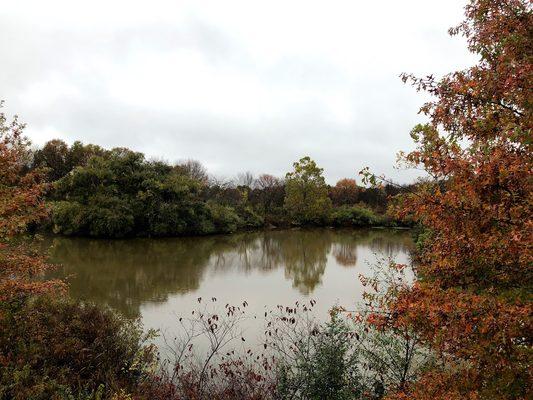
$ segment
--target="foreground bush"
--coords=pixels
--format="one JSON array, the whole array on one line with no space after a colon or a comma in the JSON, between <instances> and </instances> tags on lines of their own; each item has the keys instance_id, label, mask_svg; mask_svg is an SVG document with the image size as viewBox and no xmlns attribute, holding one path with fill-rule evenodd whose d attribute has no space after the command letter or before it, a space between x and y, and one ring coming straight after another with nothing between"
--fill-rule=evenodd
<instances>
[{"instance_id":1,"label":"foreground bush","mask_svg":"<svg viewBox=\"0 0 533 400\"><path fill-rule=\"evenodd\" d=\"M141 382L147 369L153 364L154 355L151 347L143 345L145 339L139 326L136 322L129 321L108 310L89 304L64 300L53 300L43 297L32 300L6 303L1 303L0 320L0 399L32 399L103 398L111 396L111 392L120 390L133 391Z\"/></svg>"},{"instance_id":2,"label":"foreground bush","mask_svg":"<svg viewBox=\"0 0 533 400\"><path fill-rule=\"evenodd\" d=\"M200 298L196 309L187 317L178 317L176 324L182 328L174 340L165 340L169 347L162 349L166 355L164 361L159 362L152 347L144 345L146 339L137 323L120 317L108 309L85 303L38 297L0 303L0 399L113 400L267 400L289 399L310 400L379 400L390 391L413 382L427 366L430 355L411 331L383 332L364 325L360 315L346 315L341 308L332 309L330 322L322 324L314 318L314 300L265 311L265 330L259 341L247 339L245 332L248 322L258 315L247 315L247 304L219 306L215 298L206 303ZM363 284L377 287L403 281L403 270L383 271L379 281L365 280ZM380 293L366 297L366 306L371 310L383 300Z\"/></svg>"},{"instance_id":3,"label":"foreground bush","mask_svg":"<svg viewBox=\"0 0 533 400\"><path fill-rule=\"evenodd\" d=\"M251 319L257 321L258 315L247 315L247 302L234 306L227 304L223 307L217 306L215 297L206 302L199 297L199 305L188 316L178 317L176 322L180 330L175 338L166 340L168 357L159 372L157 385L147 386L153 399L208 400L282 400L287 399L310 400L375 400L384 398L386 394L415 380L432 362L431 356L412 332L399 332L395 334L379 331L362 323L364 316L348 314L340 308L332 308L329 322L324 323L317 320L314 313L315 301L298 302L288 307L278 306L272 310L266 310L264 316L265 335L250 341L246 334L246 326ZM384 284L403 282L405 277L402 272L386 270L379 279ZM380 293L367 297L368 311L383 300Z\"/></svg>"},{"instance_id":4,"label":"foreground bush","mask_svg":"<svg viewBox=\"0 0 533 400\"><path fill-rule=\"evenodd\" d=\"M361 378L360 367L358 360L359 347L349 326L335 314L329 323L316 328L292 344L295 346L294 357L284 357L278 363L277 368L276 399L294 398L314 400L339 400L360 399L364 389L364 383Z\"/></svg>"}]
</instances>

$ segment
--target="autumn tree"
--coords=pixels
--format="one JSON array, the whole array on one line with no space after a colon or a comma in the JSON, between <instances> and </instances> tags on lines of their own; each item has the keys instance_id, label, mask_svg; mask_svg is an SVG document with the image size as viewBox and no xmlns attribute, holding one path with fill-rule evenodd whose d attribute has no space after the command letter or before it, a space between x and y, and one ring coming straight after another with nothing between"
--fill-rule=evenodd
<instances>
[{"instance_id":1,"label":"autumn tree","mask_svg":"<svg viewBox=\"0 0 533 400\"><path fill-rule=\"evenodd\" d=\"M16 246L12 243L14 236L24 233L28 225L42 220L47 214L47 210L43 201L43 197L46 187L43 178L43 172L39 170L27 171L28 160L31 158L30 143L23 135L24 124L19 122L16 116L10 123L4 113L0 111L0 302L6 301L30 294L49 291L61 285L57 282L38 282L34 278L50 267L40 258L36 257L26 248L22 246Z\"/></svg>"},{"instance_id":2,"label":"autumn tree","mask_svg":"<svg viewBox=\"0 0 533 400\"><path fill-rule=\"evenodd\" d=\"M338 181L335 186L330 189L330 198L332 199L332 203L336 206L343 205L352 205L358 202L359 188L356 183L355 179L344 178Z\"/></svg>"},{"instance_id":3,"label":"autumn tree","mask_svg":"<svg viewBox=\"0 0 533 400\"><path fill-rule=\"evenodd\" d=\"M301 158L298 162L293 163L294 170L286 174L286 185L284 205L293 220L299 223L316 223L325 219L330 211L331 205L331 201L328 196L328 188L322 175L323 169L318 167L315 162L309 156Z\"/></svg>"},{"instance_id":4,"label":"autumn tree","mask_svg":"<svg viewBox=\"0 0 533 400\"><path fill-rule=\"evenodd\" d=\"M268 174L262 174L256 179L254 183L254 187L261 190L265 190L276 186L282 185L282 181L278 178L272 175Z\"/></svg>"},{"instance_id":5,"label":"autumn tree","mask_svg":"<svg viewBox=\"0 0 533 400\"><path fill-rule=\"evenodd\" d=\"M403 74L403 80L412 82L417 89L426 91L435 99L423 105L420 111L429 117L429 124L416 126L410 134L418 146L414 151L401 155L404 163L426 170L432 180L417 186L416 192L399 198L397 208L399 216L416 218L428 232L416 268L418 279L412 287L402 290L386 307L387 312L374 314L370 322L382 328L410 327L440 358L440 367L431 369L419 380L391 398L404 399L522 399L530 397L533 330L531 305L533 225L532 218L532 151L533 19L531 2L527 0L471 0L465 9L466 20L449 32L453 35L462 35L467 39L469 50L479 56L479 62L471 68L446 75L440 80L430 76L421 79Z\"/></svg>"}]
</instances>

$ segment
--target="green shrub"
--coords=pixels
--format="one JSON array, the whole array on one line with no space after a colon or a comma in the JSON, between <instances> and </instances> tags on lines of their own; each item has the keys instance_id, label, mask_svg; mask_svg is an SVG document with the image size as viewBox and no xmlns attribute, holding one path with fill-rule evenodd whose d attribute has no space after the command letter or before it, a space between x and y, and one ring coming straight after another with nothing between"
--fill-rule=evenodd
<instances>
[{"instance_id":1,"label":"green shrub","mask_svg":"<svg viewBox=\"0 0 533 400\"><path fill-rule=\"evenodd\" d=\"M254 211L252 207L247 206L240 209L238 213L241 220L240 224L242 228L249 229L258 228L264 226L264 218Z\"/></svg>"},{"instance_id":2,"label":"green shrub","mask_svg":"<svg viewBox=\"0 0 533 400\"><path fill-rule=\"evenodd\" d=\"M341 400L356 399L363 392L363 386L357 363L357 348L350 333L350 329L347 324L333 314L331 321L313 332L309 333L294 345L301 348L295 353L296 357L278 365L278 369L276 381L278 398L294 398L310 400Z\"/></svg>"},{"instance_id":3,"label":"green shrub","mask_svg":"<svg viewBox=\"0 0 533 400\"><path fill-rule=\"evenodd\" d=\"M371 210L367 208L356 206L342 206L333 210L330 216L331 223L333 226L344 227L366 227L379 225L383 223L383 219Z\"/></svg>"},{"instance_id":4,"label":"green shrub","mask_svg":"<svg viewBox=\"0 0 533 400\"><path fill-rule=\"evenodd\" d=\"M52 223L54 232L61 234L113 238L133 236L174 236L192 234L225 233L234 232L240 227L252 228L262 226L264 220L248 206L243 207L242 218L232 207L213 202L207 202L202 196L201 191L205 189L204 184L184 174L181 170L160 162L146 160L142 154L123 149L114 149L102 155L90 158L83 166L76 167L54 184L53 198L57 200L52 207Z\"/></svg>"},{"instance_id":5,"label":"green shrub","mask_svg":"<svg viewBox=\"0 0 533 400\"><path fill-rule=\"evenodd\" d=\"M178 204L164 203L159 206L155 212L151 213L149 220L149 224L148 233L157 236L164 236L184 234L187 230L188 227L186 222L182 217L181 209Z\"/></svg>"},{"instance_id":6,"label":"green shrub","mask_svg":"<svg viewBox=\"0 0 533 400\"><path fill-rule=\"evenodd\" d=\"M132 233L134 226L134 217L131 210L125 201L116 197L112 197L94 196L89 205L84 205L77 202L69 202L65 201L57 202L53 204L52 220L54 232L67 235L86 235L94 237L103 237L118 238L127 236Z\"/></svg>"},{"instance_id":7,"label":"green shrub","mask_svg":"<svg viewBox=\"0 0 533 400\"><path fill-rule=\"evenodd\" d=\"M127 236L133 231L134 225L134 215L126 200L121 199L117 197L108 197L98 196L88 205L86 214L88 221L89 235L95 237L109 237L118 238Z\"/></svg>"},{"instance_id":8,"label":"green shrub","mask_svg":"<svg viewBox=\"0 0 533 400\"><path fill-rule=\"evenodd\" d=\"M76 202L60 201L52 203L52 224L54 233L69 235L84 234L88 231L87 221L84 206Z\"/></svg>"},{"instance_id":9,"label":"green shrub","mask_svg":"<svg viewBox=\"0 0 533 400\"><path fill-rule=\"evenodd\" d=\"M214 227L216 232L230 233L235 232L242 223L240 218L232 207L219 204L212 202L208 202L207 204Z\"/></svg>"},{"instance_id":10,"label":"green shrub","mask_svg":"<svg viewBox=\"0 0 533 400\"><path fill-rule=\"evenodd\" d=\"M138 323L127 320L111 311L94 305L66 300L54 300L44 297L29 300L9 303L0 303L0 399L91 399L103 398L102 390L109 392L125 388L134 388L143 376L143 372L152 364L154 357L152 348L143 344L145 339Z\"/></svg>"}]
</instances>

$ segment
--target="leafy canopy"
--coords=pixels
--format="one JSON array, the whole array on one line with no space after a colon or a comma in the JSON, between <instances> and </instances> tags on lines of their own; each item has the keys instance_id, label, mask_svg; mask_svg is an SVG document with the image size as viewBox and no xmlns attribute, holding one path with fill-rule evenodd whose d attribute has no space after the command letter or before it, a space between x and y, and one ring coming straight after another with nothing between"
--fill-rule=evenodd
<instances>
[{"instance_id":1,"label":"leafy canopy","mask_svg":"<svg viewBox=\"0 0 533 400\"><path fill-rule=\"evenodd\" d=\"M328 195L328 188L322 175L323 169L318 167L315 162L310 157L306 156L293 164L293 171L286 174L286 191L284 205L287 210L294 221L298 223L310 223L320 221L326 218L331 207L331 201Z\"/></svg>"}]
</instances>

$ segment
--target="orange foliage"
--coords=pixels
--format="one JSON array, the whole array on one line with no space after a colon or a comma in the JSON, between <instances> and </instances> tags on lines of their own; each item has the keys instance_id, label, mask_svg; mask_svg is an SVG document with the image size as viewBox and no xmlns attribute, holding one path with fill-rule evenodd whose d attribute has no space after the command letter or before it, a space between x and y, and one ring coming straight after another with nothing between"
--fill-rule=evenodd
<instances>
[{"instance_id":1,"label":"orange foliage","mask_svg":"<svg viewBox=\"0 0 533 400\"><path fill-rule=\"evenodd\" d=\"M353 204L357 203L358 201L359 188L356 183L354 179L347 178L343 178L337 182L335 186L330 188L330 196L334 205Z\"/></svg>"},{"instance_id":2,"label":"orange foliage","mask_svg":"<svg viewBox=\"0 0 533 400\"><path fill-rule=\"evenodd\" d=\"M42 171L35 170L31 172L26 171L28 163L30 159L29 142L23 135L24 125L18 122L16 117L9 124L4 113L0 113L0 301L4 301L24 294L45 292L61 286L59 282L38 282L33 279L50 267L42 259L31 255L25 247L11 245L10 241L14 236L24 232L28 224L40 221L48 214L43 201L43 196L46 186L43 182L43 176Z\"/></svg>"},{"instance_id":3,"label":"orange foliage","mask_svg":"<svg viewBox=\"0 0 533 400\"><path fill-rule=\"evenodd\" d=\"M450 33L463 35L468 39L469 49L480 56L480 62L470 69L449 74L439 81L430 76L422 80L404 74L404 80L411 80L418 89L427 91L436 99L420 109L430 118L430 124L413 128L412 136L418 146L414 152L400 155L406 163L426 170L434 180L419 186L417 192L399 199L398 214L418 219L430 231L417 265L418 281L410 288L402 290L387 306L387 319L375 316L370 322L391 327L405 326L415 330L440 357L441 363L404 392L389 396L398 399L524 399L530 394L533 332L531 293L533 278L532 166L531 113L533 80L532 9L530 0L471 0L466 9L466 20Z\"/></svg>"}]
</instances>

